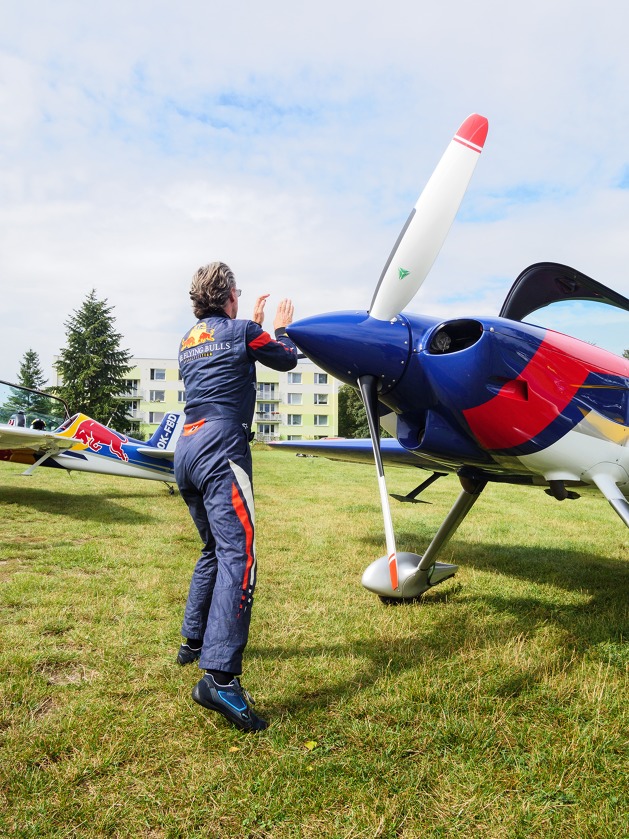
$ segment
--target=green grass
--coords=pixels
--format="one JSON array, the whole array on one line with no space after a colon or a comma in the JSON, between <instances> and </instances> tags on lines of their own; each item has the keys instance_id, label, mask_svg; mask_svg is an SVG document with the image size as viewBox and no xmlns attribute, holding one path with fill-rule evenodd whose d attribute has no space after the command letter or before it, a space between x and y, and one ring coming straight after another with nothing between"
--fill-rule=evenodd
<instances>
[{"instance_id":1,"label":"green grass","mask_svg":"<svg viewBox=\"0 0 629 839\"><path fill-rule=\"evenodd\" d=\"M423 837L627 837L627 670L628 532L604 501L593 498L558 503L538 491L490 485L441 558L461 565L456 577L427 594L420 605L387 607L359 585L363 567L385 551L374 468L254 450L258 529L259 582L243 681L272 725L262 735L243 735L194 703L189 695L200 671L174 665L187 586L198 549L197 533L179 496L170 497L161 484L41 470L28 479L13 465L0 466L1 549L0 554L0 835L22 837ZM458 492L456 479L447 478L430 488L418 504L392 504L399 549L422 552ZM421 472L390 469L389 490L406 493L420 480Z\"/></svg>"}]
</instances>

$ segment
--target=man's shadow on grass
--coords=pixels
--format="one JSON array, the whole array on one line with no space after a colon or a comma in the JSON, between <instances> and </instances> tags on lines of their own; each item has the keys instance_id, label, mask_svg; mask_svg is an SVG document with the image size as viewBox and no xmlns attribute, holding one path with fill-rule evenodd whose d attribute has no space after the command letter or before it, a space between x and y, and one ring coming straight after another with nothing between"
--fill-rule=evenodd
<instances>
[{"instance_id":1,"label":"man's shadow on grass","mask_svg":"<svg viewBox=\"0 0 629 839\"><path fill-rule=\"evenodd\" d=\"M120 522L149 523L155 520L155 516L127 508L117 503L105 494L94 493L86 494L68 493L29 487L22 488L10 487L0 487L0 509L6 505L17 505L79 520L105 522ZM145 497L140 493L132 494L113 495L120 498Z\"/></svg>"}]
</instances>

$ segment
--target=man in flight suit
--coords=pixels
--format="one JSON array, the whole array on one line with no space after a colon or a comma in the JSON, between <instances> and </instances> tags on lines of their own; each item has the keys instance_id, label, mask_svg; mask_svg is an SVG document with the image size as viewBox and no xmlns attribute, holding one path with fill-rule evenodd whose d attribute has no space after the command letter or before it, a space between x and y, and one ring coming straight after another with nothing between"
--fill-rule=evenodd
<instances>
[{"instance_id":1,"label":"man in flight suit","mask_svg":"<svg viewBox=\"0 0 629 839\"><path fill-rule=\"evenodd\" d=\"M225 263L216 262L199 269L192 279L190 294L197 322L184 336L180 344L179 365L186 392L186 423L175 452L176 481L201 537L203 548L192 576L182 627L183 641L176 660L183 665L199 659L199 667L207 672L191 692L195 702L220 713L239 728L249 731L263 730L268 724L251 710L252 699L240 684L243 651L247 643L256 575L252 463L249 443L256 398L255 361L284 372L297 365L297 349L285 332L293 318L293 304L287 299L280 301L274 322L275 340L262 329L267 294L257 299L252 320L237 319L239 291L232 272Z\"/></svg>"}]
</instances>

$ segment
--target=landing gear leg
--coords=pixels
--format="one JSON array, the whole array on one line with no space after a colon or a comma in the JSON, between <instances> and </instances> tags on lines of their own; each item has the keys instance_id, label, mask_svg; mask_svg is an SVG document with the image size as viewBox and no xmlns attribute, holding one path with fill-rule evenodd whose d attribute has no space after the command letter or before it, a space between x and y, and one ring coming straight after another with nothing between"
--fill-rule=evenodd
<instances>
[{"instance_id":1,"label":"landing gear leg","mask_svg":"<svg viewBox=\"0 0 629 839\"><path fill-rule=\"evenodd\" d=\"M460 475L462 490L450 511L432 540L423 556L410 553L398 553L398 565L399 587L395 592L391 587L389 578L387 557L381 557L369 566L363 574L362 582L365 587L379 595L384 601L399 600L413 601L427 590L453 576L458 569L456 565L437 562L437 558L479 497L486 485L486 479L475 476Z\"/></svg>"}]
</instances>

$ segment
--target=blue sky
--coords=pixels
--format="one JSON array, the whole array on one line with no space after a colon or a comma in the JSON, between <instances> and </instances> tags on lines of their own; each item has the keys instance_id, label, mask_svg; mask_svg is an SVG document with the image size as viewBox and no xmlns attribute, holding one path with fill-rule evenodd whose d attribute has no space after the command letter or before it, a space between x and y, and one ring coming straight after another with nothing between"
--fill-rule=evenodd
<instances>
[{"instance_id":1,"label":"blue sky","mask_svg":"<svg viewBox=\"0 0 629 839\"><path fill-rule=\"evenodd\" d=\"M533 0L525 6L492 2L430 4L396 0L372 11L365 3L323 0L306 8L287 2L217 4L208 0L112 2L98 9L82 2L26 0L0 11L0 378L14 379L25 350L36 349L47 372L65 337L64 322L93 288L112 305L126 345L135 356L174 356L179 337L191 320L186 290L197 266L219 258L231 264L243 289L240 314L249 314L256 294L270 292L269 308L285 295L294 299L298 316L369 305L377 279L409 211L458 125L474 110L489 118L489 137L459 215L429 277L408 310L443 316L496 315L515 277L530 263L551 260L566 263L629 296L629 106L629 61L620 0L602 3ZM551 324L619 352L629 345L627 319L602 313L603 322L580 310Z\"/></svg>"}]
</instances>

